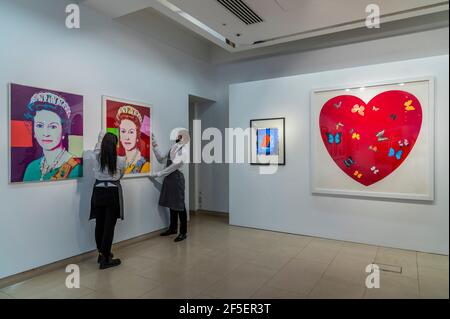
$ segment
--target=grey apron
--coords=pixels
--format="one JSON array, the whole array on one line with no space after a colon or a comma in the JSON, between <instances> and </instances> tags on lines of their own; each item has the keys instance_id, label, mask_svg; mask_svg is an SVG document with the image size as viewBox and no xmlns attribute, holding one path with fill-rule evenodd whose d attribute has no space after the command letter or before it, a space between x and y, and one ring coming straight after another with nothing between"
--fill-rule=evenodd
<instances>
[{"instance_id":1,"label":"grey apron","mask_svg":"<svg viewBox=\"0 0 450 319\"><path fill-rule=\"evenodd\" d=\"M183 173L177 170L165 177L163 182L159 201L159 205L171 209L178 211L183 211L185 208L185 179ZM171 161L169 157L166 168L172 164L172 160Z\"/></svg>"},{"instance_id":2,"label":"grey apron","mask_svg":"<svg viewBox=\"0 0 450 319\"><path fill-rule=\"evenodd\" d=\"M124 213L123 196L123 192L122 187L120 181L102 181L96 180L94 184L93 192L91 202L91 207L90 220L96 218L97 201L96 194L96 188L98 189L97 191L102 188L105 190L107 189L111 189L116 188L118 192L118 208L116 214L117 218L124 220ZM96 187L102 185L107 186L109 183L114 185L117 187Z\"/></svg>"}]
</instances>

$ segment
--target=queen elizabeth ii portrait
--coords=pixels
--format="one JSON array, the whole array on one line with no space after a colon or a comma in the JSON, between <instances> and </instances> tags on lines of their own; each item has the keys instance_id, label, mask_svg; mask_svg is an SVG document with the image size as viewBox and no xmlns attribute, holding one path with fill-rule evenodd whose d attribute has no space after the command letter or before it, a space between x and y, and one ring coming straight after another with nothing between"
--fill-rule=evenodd
<instances>
[{"instance_id":1,"label":"queen elizabeth ii portrait","mask_svg":"<svg viewBox=\"0 0 450 319\"><path fill-rule=\"evenodd\" d=\"M81 177L83 172L82 165L83 135L83 96L19 85L11 83L11 119L10 123L11 135L11 182L39 182L72 179Z\"/></svg>"},{"instance_id":2,"label":"queen elizabeth ii portrait","mask_svg":"<svg viewBox=\"0 0 450 319\"><path fill-rule=\"evenodd\" d=\"M118 151L118 155L125 158L127 166L125 173L126 177L135 177L150 174L151 169L150 154L150 127L151 107L145 104L112 98L104 97L104 106L107 126L106 130L117 135L119 140Z\"/></svg>"}]
</instances>

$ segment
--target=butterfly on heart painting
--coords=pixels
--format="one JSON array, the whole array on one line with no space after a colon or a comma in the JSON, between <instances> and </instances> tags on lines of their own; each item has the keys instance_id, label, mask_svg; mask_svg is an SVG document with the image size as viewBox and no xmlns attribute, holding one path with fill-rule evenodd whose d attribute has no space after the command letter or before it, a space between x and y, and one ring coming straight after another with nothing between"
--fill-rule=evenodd
<instances>
[{"instance_id":1,"label":"butterfly on heart painting","mask_svg":"<svg viewBox=\"0 0 450 319\"><path fill-rule=\"evenodd\" d=\"M354 176L358 178L359 179L361 179L363 176L363 174L357 170L354 172Z\"/></svg>"},{"instance_id":2,"label":"butterfly on heart painting","mask_svg":"<svg viewBox=\"0 0 450 319\"><path fill-rule=\"evenodd\" d=\"M376 135L376 136L379 142L387 141L388 139L388 138L384 136L385 132L385 130L383 130L379 132Z\"/></svg>"},{"instance_id":3,"label":"butterfly on heart painting","mask_svg":"<svg viewBox=\"0 0 450 319\"><path fill-rule=\"evenodd\" d=\"M334 103L333 106L337 109L339 109L342 105L342 101L338 102L340 103Z\"/></svg>"},{"instance_id":4,"label":"butterfly on heart painting","mask_svg":"<svg viewBox=\"0 0 450 319\"><path fill-rule=\"evenodd\" d=\"M340 123L342 122L337 122L339 123L336 123L336 130L338 130L342 127L344 127L344 124Z\"/></svg>"},{"instance_id":5,"label":"butterfly on heart painting","mask_svg":"<svg viewBox=\"0 0 450 319\"><path fill-rule=\"evenodd\" d=\"M404 141L400 140L398 143L400 147L405 147L409 146L409 141L406 139L402 140Z\"/></svg>"},{"instance_id":6,"label":"butterfly on heart painting","mask_svg":"<svg viewBox=\"0 0 450 319\"><path fill-rule=\"evenodd\" d=\"M351 156L349 157L345 160L344 159L344 163L347 167L348 168L349 168L355 163Z\"/></svg>"},{"instance_id":7,"label":"butterfly on heart painting","mask_svg":"<svg viewBox=\"0 0 450 319\"><path fill-rule=\"evenodd\" d=\"M351 111L352 113L356 113L360 115L361 116L365 116L365 107L363 106L361 106L357 104L355 104L352 109Z\"/></svg>"},{"instance_id":8,"label":"butterfly on heart painting","mask_svg":"<svg viewBox=\"0 0 450 319\"><path fill-rule=\"evenodd\" d=\"M369 147L369 151L370 150L374 152L378 152L378 147L373 145L370 145Z\"/></svg>"},{"instance_id":9,"label":"butterfly on heart painting","mask_svg":"<svg viewBox=\"0 0 450 319\"><path fill-rule=\"evenodd\" d=\"M403 150L401 150L395 151L394 148L391 147L389 150L388 156L390 157L394 157L398 160L401 160L403 154Z\"/></svg>"},{"instance_id":10,"label":"butterfly on heart painting","mask_svg":"<svg viewBox=\"0 0 450 319\"><path fill-rule=\"evenodd\" d=\"M355 132L355 133L352 134L352 139L360 140L361 137L360 134Z\"/></svg>"},{"instance_id":11,"label":"butterfly on heart painting","mask_svg":"<svg viewBox=\"0 0 450 319\"><path fill-rule=\"evenodd\" d=\"M342 134L343 133L338 133L334 135L330 133L326 133L328 142L330 144L335 144L339 145L341 143L342 139L341 140Z\"/></svg>"},{"instance_id":12,"label":"butterfly on heart painting","mask_svg":"<svg viewBox=\"0 0 450 319\"><path fill-rule=\"evenodd\" d=\"M377 169L374 165L371 169L371 171L374 173L372 174L376 174L375 175L379 173L379 169Z\"/></svg>"},{"instance_id":13,"label":"butterfly on heart painting","mask_svg":"<svg viewBox=\"0 0 450 319\"><path fill-rule=\"evenodd\" d=\"M380 110L381 109L375 106L374 107L373 105L372 110L376 112Z\"/></svg>"},{"instance_id":14,"label":"butterfly on heart painting","mask_svg":"<svg viewBox=\"0 0 450 319\"><path fill-rule=\"evenodd\" d=\"M414 111L415 109L416 108L412 105L413 101L412 100L408 100L404 105L405 106L405 110L408 111Z\"/></svg>"}]
</instances>

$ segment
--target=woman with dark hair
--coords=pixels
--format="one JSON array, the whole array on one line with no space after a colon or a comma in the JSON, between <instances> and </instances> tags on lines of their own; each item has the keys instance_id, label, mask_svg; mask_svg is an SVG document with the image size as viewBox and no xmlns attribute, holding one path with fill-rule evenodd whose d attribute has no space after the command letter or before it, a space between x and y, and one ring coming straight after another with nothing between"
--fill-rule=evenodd
<instances>
[{"instance_id":1,"label":"woman with dark hair","mask_svg":"<svg viewBox=\"0 0 450 319\"><path fill-rule=\"evenodd\" d=\"M81 160L67 151L67 137L70 130L71 108L64 98L51 92L40 92L33 95L27 107L25 118L32 121L34 138L42 149L42 157L33 161L28 165L24 174L23 181L44 181L68 179L82 176L82 169Z\"/></svg>"},{"instance_id":2,"label":"woman with dark hair","mask_svg":"<svg viewBox=\"0 0 450 319\"><path fill-rule=\"evenodd\" d=\"M117 149L118 139L116 135L102 132L99 136L98 142L95 148L96 160L94 167L95 182L91 202L91 210L90 219L96 219L95 238L99 254L98 261L100 265L100 269L104 269L117 266L121 263L120 259L114 259L111 250L114 234L114 229L118 218L124 220L123 207L122 190L120 180L124 174L126 166L125 160L117 156Z\"/></svg>"}]
</instances>

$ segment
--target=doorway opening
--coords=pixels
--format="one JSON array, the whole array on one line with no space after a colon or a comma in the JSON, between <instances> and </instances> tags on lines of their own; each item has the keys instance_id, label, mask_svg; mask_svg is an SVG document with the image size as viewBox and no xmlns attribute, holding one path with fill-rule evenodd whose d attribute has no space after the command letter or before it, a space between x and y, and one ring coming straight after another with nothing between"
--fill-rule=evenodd
<instances>
[{"instance_id":1,"label":"doorway opening","mask_svg":"<svg viewBox=\"0 0 450 319\"><path fill-rule=\"evenodd\" d=\"M189 212L196 212L205 208L203 200L204 195L209 196L203 192L208 192L208 188L202 188L200 184L202 179L206 164L202 163L194 163L193 159L194 149L193 136L194 138L194 128L193 126L194 120L200 120L204 123L204 116L216 102L212 100L192 95L189 95L189 133L191 137L190 151L191 157L191 162L189 165ZM200 147L203 149L204 143L202 140Z\"/></svg>"}]
</instances>

